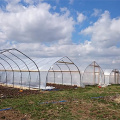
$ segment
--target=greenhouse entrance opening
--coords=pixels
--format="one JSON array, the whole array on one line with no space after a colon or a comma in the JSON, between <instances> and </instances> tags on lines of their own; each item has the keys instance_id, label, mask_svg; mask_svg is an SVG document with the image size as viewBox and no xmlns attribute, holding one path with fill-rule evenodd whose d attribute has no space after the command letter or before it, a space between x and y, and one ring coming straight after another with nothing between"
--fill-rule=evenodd
<instances>
[{"instance_id":1,"label":"greenhouse entrance opening","mask_svg":"<svg viewBox=\"0 0 120 120\"><path fill-rule=\"evenodd\" d=\"M109 80L110 84L120 84L120 74L119 70L115 69L113 69L110 74L110 76Z\"/></svg>"},{"instance_id":2,"label":"greenhouse entrance opening","mask_svg":"<svg viewBox=\"0 0 120 120\"><path fill-rule=\"evenodd\" d=\"M83 75L82 79L83 77L82 81L84 85L97 85L98 84L99 85L104 84L105 80L104 82L104 73L100 66L94 61L88 66L87 66L83 74Z\"/></svg>"},{"instance_id":3,"label":"greenhouse entrance opening","mask_svg":"<svg viewBox=\"0 0 120 120\"><path fill-rule=\"evenodd\" d=\"M78 86L82 86L81 79L81 74L79 69L68 57L64 57L54 63L50 68L48 71L47 78L47 83L59 84L64 85L69 85L74 86L74 85Z\"/></svg>"}]
</instances>

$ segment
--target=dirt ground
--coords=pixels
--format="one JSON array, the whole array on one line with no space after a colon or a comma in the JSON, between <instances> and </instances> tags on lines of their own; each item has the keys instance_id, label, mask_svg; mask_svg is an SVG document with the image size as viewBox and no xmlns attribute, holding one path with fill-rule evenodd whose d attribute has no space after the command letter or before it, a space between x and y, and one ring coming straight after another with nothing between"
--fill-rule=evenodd
<instances>
[{"instance_id":1,"label":"dirt ground","mask_svg":"<svg viewBox=\"0 0 120 120\"><path fill-rule=\"evenodd\" d=\"M1 99L14 98L21 97L21 96L33 94L40 94L40 91L36 90L21 90L18 88L14 88L0 85L0 101ZM10 110L5 110L1 111L0 109L0 120L30 120L30 116L28 115L21 114L20 112L12 109L8 109Z\"/></svg>"},{"instance_id":2,"label":"dirt ground","mask_svg":"<svg viewBox=\"0 0 120 120\"><path fill-rule=\"evenodd\" d=\"M30 120L30 117L31 116L22 114L18 111L14 110L10 109L12 110L0 111L0 120Z\"/></svg>"},{"instance_id":3,"label":"dirt ground","mask_svg":"<svg viewBox=\"0 0 120 120\"><path fill-rule=\"evenodd\" d=\"M14 88L0 85L0 98L10 98L22 96L27 95L34 94L38 94L41 93L37 90L21 90L18 88Z\"/></svg>"},{"instance_id":4,"label":"dirt ground","mask_svg":"<svg viewBox=\"0 0 120 120\"><path fill-rule=\"evenodd\" d=\"M29 89L20 90L20 88L16 88L5 86L0 85L0 99L3 98L1 99L6 98L11 98L18 97L26 95L34 94L38 94L43 93L41 89L40 91L38 90L27 90ZM54 90L52 91L57 90L70 89L74 89L78 87L76 86L63 85L55 84L47 83L47 86L51 86L56 87L54 89L50 90L47 91L51 91Z\"/></svg>"}]
</instances>

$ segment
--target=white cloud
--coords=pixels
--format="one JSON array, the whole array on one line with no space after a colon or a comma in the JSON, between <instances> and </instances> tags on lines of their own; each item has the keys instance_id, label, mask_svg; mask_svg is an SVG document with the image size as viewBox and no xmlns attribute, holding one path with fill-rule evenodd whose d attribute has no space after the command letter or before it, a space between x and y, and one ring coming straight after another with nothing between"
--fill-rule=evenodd
<instances>
[{"instance_id":1,"label":"white cloud","mask_svg":"<svg viewBox=\"0 0 120 120\"><path fill-rule=\"evenodd\" d=\"M0 14L0 20L1 18L0 25L0 31L2 31L2 33L1 33L5 39L5 40L9 40L19 42L40 42L44 43L47 42L51 42L49 43L56 41L54 42L65 43L70 42L71 38L72 32L74 29L74 23L73 18L66 15L70 12L67 10L61 15L58 13L50 13L51 6L49 4L45 3L41 3L38 5L37 6L31 5L28 7L23 6L16 3L15 3L16 5L9 3L6 8L8 12L1 11ZM61 41L63 42L60 42Z\"/></svg>"},{"instance_id":2,"label":"white cloud","mask_svg":"<svg viewBox=\"0 0 120 120\"><path fill-rule=\"evenodd\" d=\"M64 8L60 8L61 11L64 16L67 17L70 15L70 11L65 7Z\"/></svg>"},{"instance_id":3,"label":"white cloud","mask_svg":"<svg viewBox=\"0 0 120 120\"><path fill-rule=\"evenodd\" d=\"M94 13L93 11L92 16L95 16L96 17L100 15L102 11L101 9L94 9Z\"/></svg>"},{"instance_id":4,"label":"white cloud","mask_svg":"<svg viewBox=\"0 0 120 120\"><path fill-rule=\"evenodd\" d=\"M74 0L69 0L69 4L73 4Z\"/></svg>"},{"instance_id":5,"label":"white cloud","mask_svg":"<svg viewBox=\"0 0 120 120\"><path fill-rule=\"evenodd\" d=\"M77 18L78 23L82 23L85 19L86 20L87 17L81 13L77 13L78 17Z\"/></svg>"},{"instance_id":6,"label":"white cloud","mask_svg":"<svg viewBox=\"0 0 120 120\"><path fill-rule=\"evenodd\" d=\"M120 18L116 18L112 19L110 17L110 13L107 11L105 11L98 20L98 21L93 24L93 26L89 26L89 27L81 31L80 33L86 35L90 35L91 37L91 41L93 45L98 47L107 48L114 46L116 46L119 42L120 44Z\"/></svg>"},{"instance_id":7,"label":"white cloud","mask_svg":"<svg viewBox=\"0 0 120 120\"><path fill-rule=\"evenodd\" d=\"M5 12L1 10L0 13L0 43L1 41L0 47L1 49L8 48L17 48L22 51L26 54L31 57L46 57L61 56L78 57L79 59L78 61L79 65L83 65L83 63L85 67L89 64L94 60L103 65L107 68L115 66L116 68L119 66L120 52L120 48L116 48L116 44L120 42L120 18L116 18L112 19L110 17L110 13L106 10L97 21L90 26L80 32L82 34L91 36L91 41L87 41L87 39L84 43L76 44L71 43L72 33L74 31L74 27L75 23L72 17L70 17L70 11L66 8L61 8L61 12L59 13L51 13L50 10L54 8L56 9L56 7L52 7L52 6L46 3L41 3L37 5L36 6L32 5L32 1L26 0L30 5L27 7L23 6L22 4L18 4L19 0L17 2L13 1L13 3L9 2L6 8L7 12ZM77 13L78 15L77 19L78 23L82 23L87 17L81 13ZM84 68L79 68L82 69Z\"/></svg>"},{"instance_id":8,"label":"white cloud","mask_svg":"<svg viewBox=\"0 0 120 120\"><path fill-rule=\"evenodd\" d=\"M101 49L103 48L98 48L94 46L92 46L91 42L87 41L85 43L81 44L62 45L60 45L56 44L48 46L38 43L21 43L12 45L8 44L6 44L6 48L18 48L22 51L29 56L34 57L52 57L57 56L62 57L67 55L68 57L73 58L78 58L77 64L80 66L82 66L80 69L84 70L85 67L93 61L99 62L101 66L106 69L107 68L118 68L119 66L119 61L120 57L117 56L120 56L120 49L119 49L115 47L107 48ZM114 60L114 64L113 62Z\"/></svg>"},{"instance_id":9,"label":"white cloud","mask_svg":"<svg viewBox=\"0 0 120 120\"><path fill-rule=\"evenodd\" d=\"M60 0L56 0L56 3L59 4Z\"/></svg>"},{"instance_id":10,"label":"white cloud","mask_svg":"<svg viewBox=\"0 0 120 120\"><path fill-rule=\"evenodd\" d=\"M53 6L53 10L56 10L56 6Z\"/></svg>"}]
</instances>

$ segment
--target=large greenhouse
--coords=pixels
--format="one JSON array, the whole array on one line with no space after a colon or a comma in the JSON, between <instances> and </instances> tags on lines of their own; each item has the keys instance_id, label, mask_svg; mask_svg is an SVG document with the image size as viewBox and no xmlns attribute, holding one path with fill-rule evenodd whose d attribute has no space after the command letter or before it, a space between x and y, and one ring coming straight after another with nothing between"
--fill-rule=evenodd
<instances>
[{"instance_id":1,"label":"large greenhouse","mask_svg":"<svg viewBox=\"0 0 120 120\"><path fill-rule=\"evenodd\" d=\"M2 50L0 56L0 83L3 84L8 85L12 85L13 87L17 86L24 87L28 87L29 89L34 88L43 89L47 89L46 83L51 83L67 85L72 85L83 86L81 82L81 74L79 69L68 57L58 58L60 57L54 58L34 58L32 59L20 51L16 49L5 49L7 50Z\"/></svg>"}]
</instances>

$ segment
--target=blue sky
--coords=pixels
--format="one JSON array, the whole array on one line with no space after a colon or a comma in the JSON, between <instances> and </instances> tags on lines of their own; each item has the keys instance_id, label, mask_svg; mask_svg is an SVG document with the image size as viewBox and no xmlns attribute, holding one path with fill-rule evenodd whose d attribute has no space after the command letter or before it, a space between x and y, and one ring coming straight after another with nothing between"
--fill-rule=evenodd
<instances>
[{"instance_id":1,"label":"blue sky","mask_svg":"<svg viewBox=\"0 0 120 120\"><path fill-rule=\"evenodd\" d=\"M53 12L60 12L60 8L66 7L67 8L68 8L71 14L70 15L75 19L73 20L78 21L76 20L77 12L78 12L82 13L88 17L86 21L81 25L75 25L75 30L72 35L72 41L75 43L84 42L85 39L91 40L90 39L88 36L83 36L79 34L80 31L85 28L89 26L92 21L93 23L98 19L98 15L97 17L93 16L91 16L93 13L95 8L96 9L97 9L101 11L101 13L105 11L106 10L108 10L110 12L111 18L119 17L120 13L120 9L119 4L120 6L120 0L71 0L71 3L70 0L44 0L44 2L46 2L52 5L52 6L56 6L56 10Z\"/></svg>"},{"instance_id":2,"label":"blue sky","mask_svg":"<svg viewBox=\"0 0 120 120\"><path fill-rule=\"evenodd\" d=\"M120 0L0 0L0 42L1 40L0 49L9 48L17 48L32 57L60 57L67 56L73 58L80 58L80 62L88 64L94 60L101 64L105 68L116 68L120 69L118 66L120 65L120 9L119 4L120 6Z\"/></svg>"}]
</instances>

